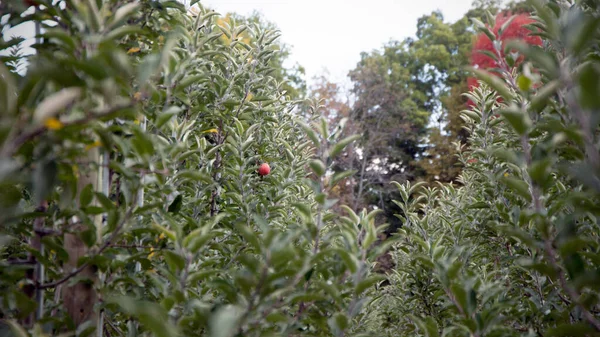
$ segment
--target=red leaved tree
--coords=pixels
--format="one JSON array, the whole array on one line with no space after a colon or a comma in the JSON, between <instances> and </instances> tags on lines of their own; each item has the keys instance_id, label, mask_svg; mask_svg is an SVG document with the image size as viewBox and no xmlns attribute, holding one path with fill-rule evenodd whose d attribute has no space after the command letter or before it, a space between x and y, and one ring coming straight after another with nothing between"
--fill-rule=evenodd
<instances>
[{"instance_id":1,"label":"red leaved tree","mask_svg":"<svg viewBox=\"0 0 600 337\"><path fill-rule=\"evenodd\" d=\"M513 16L508 12L502 12L497 15L495 24L492 30L497 40L502 43L501 53L504 58L504 46L507 41L514 40L520 40L532 45L542 46L542 41L541 37L532 34L527 25L533 23L535 20L525 13L516 15L504 30L500 36L499 31L504 24ZM493 43L486 34L480 33L476 38L471 55L471 65L480 69L489 70L497 67L496 61L481 51L488 51L496 55L496 52ZM472 77L468 79L468 85L470 89L479 86L476 78ZM517 67L522 61L523 55L516 60L514 66ZM470 100L467 104L471 105Z\"/></svg>"}]
</instances>

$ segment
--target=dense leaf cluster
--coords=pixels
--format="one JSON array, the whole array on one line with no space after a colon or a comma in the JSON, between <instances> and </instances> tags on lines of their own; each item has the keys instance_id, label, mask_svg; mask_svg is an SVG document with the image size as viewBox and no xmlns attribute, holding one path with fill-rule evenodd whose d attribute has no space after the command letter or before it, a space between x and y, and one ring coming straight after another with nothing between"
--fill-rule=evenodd
<instances>
[{"instance_id":1,"label":"dense leaf cluster","mask_svg":"<svg viewBox=\"0 0 600 337\"><path fill-rule=\"evenodd\" d=\"M62 1L40 0L36 9L23 13L23 4L2 5L11 26L25 21L37 24L42 33L24 76L16 73L6 63L0 66L1 154L0 309L2 334L44 336L72 332L79 336L129 335L190 336L345 335L355 328L356 319L379 277L370 275L371 262L384 247L374 248L378 232L371 215L347 210L345 218L329 211L337 201L328 197L329 191L352 172L330 170L332 160L357 137L341 138L340 127L330 127L314 106L311 120L302 120L293 113L294 103L284 90L285 84L273 58L278 57L277 32L254 22L237 22L234 16L220 19L218 14L201 7L189 13L176 1ZM262 178L256 172L260 163L269 162L272 173Z\"/></svg>"},{"instance_id":2,"label":"dense leaf cluster","mask_svg":"<svg viewBox=\"0 0 600 337\"><path fill-rule=\"evenodd\" d=\"M479 29L493 40L494 52L489 56L495 60L494 74L477 69L480 86L467 95L474 105L462 114L469 128L471 148L459 154L465 168L460 176L461 188L445 184L435 188L425 188L421 185L397 184L401 197L396 203L401 209L404 226L399 234L396 254L398 266L390 287L380 294L369 314L373 319L371 328L383 327L382 335L397 336L592 336L600 334L600 246L599 231L600 202L599 83L600 13L594 2L530 1L535 11L531 31L544 40L543 48L519 40L502 44L501 30L496 31L493 17ZM517 67L513 61L522 56L525 62Z\"/></svg>"}]
</instances>

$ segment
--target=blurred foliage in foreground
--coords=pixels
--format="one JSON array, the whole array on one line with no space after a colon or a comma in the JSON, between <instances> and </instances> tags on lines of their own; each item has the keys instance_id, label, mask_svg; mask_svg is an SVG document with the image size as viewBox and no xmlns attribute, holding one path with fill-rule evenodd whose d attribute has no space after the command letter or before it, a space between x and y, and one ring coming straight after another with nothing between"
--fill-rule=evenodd
<instances>
[{"instance_id":1,"label":"blurred foliage in foreground","mask_svg":"<svg viewBox=\"0 0 600 337\"><path fill-rule=\"evenodd\" d=\"M25 61L16 53L0 64L0 185L0 261L0 335L39 336L73 333L78 336L251 336L284 335L342 336L351 333L380 276L370 275L372 261L385 246L374 247L378 234L371 214L347 210L345 218L330 211L337 200L328 197L330 189L353 172L329 170L330 164L356 137L340 138L340 129L319 118L320 105L314 104L310 120L300 120L292 111L295 105L275 59L281 58L277 31L252 20L221 19L217 13L202 9L189 13L176 1L40 0L0 4L11 26L31 20L43 31L23 77L14 71ZM269 162L272 172L260 178L255 171L262 162ZM2 41L7 49L19 41ZM22 14L33 3L38 9Z\"/></svg>"}]
</instances>

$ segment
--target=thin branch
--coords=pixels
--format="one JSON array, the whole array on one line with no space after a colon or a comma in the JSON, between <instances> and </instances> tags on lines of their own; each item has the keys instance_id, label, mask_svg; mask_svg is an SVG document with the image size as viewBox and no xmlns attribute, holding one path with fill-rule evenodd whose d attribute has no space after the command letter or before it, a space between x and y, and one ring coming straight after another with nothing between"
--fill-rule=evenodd
<instances>
[{"instance_id":1,"label":"thin branch","mask_svg":"<svg viewBox=\"0 0 600 337\"><path fill-rule=\"evenodd\" d=\"M150 246L134 245L125 245L115 244L111 244L110 247L113 248L119 248L138 249L144 249L161 250L166 249L163 247L154 247Z\"/></svg>"},{"instance_id":2,"label":"thin branch","mask_svg":"<svg viewBox=\"0 0 600 337\"><path fill-rule=\"evenodd\" d=\"M16 137L12 142L8 142L2 151L2 157L10 157L25 143L45 133L48 129L43 125L35 128ZM126 104L118 105L107 110L96 113L83 118L68 122L63 123L63 127L85 124L93 120L94 120L109 116L121 110L135 106L134 102L129 102Z\"/></svg>"},{"instance_id":3,"label":"thin branch","mask_svg":"<svg viewBox=\"0 0 600 337\"><path fill-rule=\"evenodd\" d=\"M126 223L131 217L133 213L133 206L127 212L125 216L122 221L118 224L117 228L113 231L112 235L107 239L94 255L95 256L99 255L106 249L111 246L112 242L115 240ZM56 281L44 284L37 285L37 289L42 289L53 288L64 283L70 279L78 274L89 265L89 259L76 269L62 278Z\"/></svg>"},{"instance_id":4,"label":"thin branch","mask_svg":"<svg viewBox=\"0 0 600 337\"><path fill-rule=\"evenodd\" d=\"M585 319L598 331L600 331L600 321L583 305L579 302L580 295L577 290L569 286L567 281L563 270L556 259L556 252L552 246L552 242L546 238L544 247L547 255L550 262L556 269L558 276L561 288L566 292L581 310Z\"/></svg>"}]
</instances>

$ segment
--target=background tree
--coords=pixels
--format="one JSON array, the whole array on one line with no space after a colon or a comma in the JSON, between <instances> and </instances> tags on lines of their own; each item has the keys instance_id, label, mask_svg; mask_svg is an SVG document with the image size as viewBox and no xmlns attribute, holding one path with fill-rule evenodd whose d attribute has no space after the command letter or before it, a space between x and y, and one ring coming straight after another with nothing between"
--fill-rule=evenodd
<instances>
[{"instance_id":1,"label":"background tree","mask_svg":"<svg viewBox=\"0 0 600 337\"><path fill-rule=\"evenodd\" d=\"M494 73L480 69L475 72L481 82L468 95L474 104L462 113L470 132L470 150L458 153L464 168L460 176L461 186L443 185L432 187L412 183L396 184L403 199L397 201L405 224L399 232L396 256L398 268L390 279L391 283L370 309L365 331L377 330L381 336L594 336L600 333L598 283L598 226L600 189L597 178L600 174L599 137L600 119L594 116L600 106L597 51L600 44L600 14L596 8L559 1L531 2L536 11L536 26L543 39L543 48L522 40L503 43L502 33L494 34L484 24L478 29L493 40ZM505 47L517 51L524 56L523 67L515 69L509 55L501 56Z\"/></svg>"},{"instance_id":2,"label":"background tree","mask_svg":"<svg viewBox=\"0 0 600 337\"><path fill-rule=\"evenodd\" d=\"M342 136L346 136L360 133L355 124L349 123L350 105L350 99L347 92L338 84L330 81L327 72L314 78L309 88L309 95L320 108L321 113L331 124L340 126L336 132ZM354 176L350 176L342 179L339 183L331 192L334 197L339 199L339 203L332 208L341 212L340 205L353 205L356 198L355 193L355 188L356 180ZM343 153L339 155L333 164L334 170L354 170L355 159L354 142L346 148Z\"/></svg>"},{"instance_id":3,"label":"background tree","mask_svg":"<svg viewBox=\"0 0 600 337\"><path fill-rule=\"evenodd\" d=\"M401 42L391 41L380 50L364 55L354 71L349 74L354 84L353 92L355 99L350 122L357 125L359 130L366 130L358 160L355 166L359 171L355 194L357 198L355 205L371 203L383 209L387 216L385 220L393 223L392 229L400 224L394 215L398 210L392 200L396 191L388 186L390 181L427 180L453 181L461 170L456 157L456 143L465 144L467 137L463 122L459 115L467 101L460 95L466 87L467 75L465 68L468 64L473 42L474 31L470 18L485 16L486 10L496 11L499 3L492 1L474 3L474 8L456 23L446 23L441 13L435 12L418 19L416 38L407 38Z\"/></svg>"}]
</instances>

